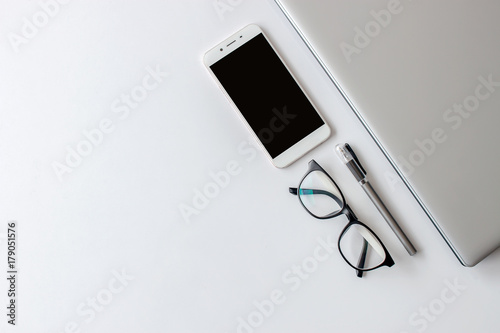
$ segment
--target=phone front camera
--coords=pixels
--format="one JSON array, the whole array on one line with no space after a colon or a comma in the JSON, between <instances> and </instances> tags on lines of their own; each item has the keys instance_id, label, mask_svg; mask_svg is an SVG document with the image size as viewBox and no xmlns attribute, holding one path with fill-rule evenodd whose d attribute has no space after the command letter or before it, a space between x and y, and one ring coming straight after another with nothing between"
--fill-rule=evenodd
<instances>
[{"instance_id":1,"label":"phone front camera","mask_svg":"<svg viewBox=\"0 0 500 333\"><path fill-rule=\"evenodd\" d=\"M221 49L220 47L220 51L223 51L222 47Z\"/></svg>"}]
</instances>

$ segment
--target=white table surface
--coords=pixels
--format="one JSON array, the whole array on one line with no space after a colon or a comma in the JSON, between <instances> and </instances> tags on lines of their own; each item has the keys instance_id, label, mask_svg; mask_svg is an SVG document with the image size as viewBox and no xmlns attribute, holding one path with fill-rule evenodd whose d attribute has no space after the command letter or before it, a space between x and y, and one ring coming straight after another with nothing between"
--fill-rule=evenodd
<instances>
[{"instance_id":1,"label":"white table surface","mask_svg":"<svg viewBox=\"0 0 500 333\"><path fill-rule=\"evenodd\" d=\"M0 5L0 239L2 276L7 275L6 223L17 221L17 275L16 326L7 323L7 279L0 279L1 332L408 332L498 332L500 328L500 250L473 268L463 268L403 184L387 180L395 172L272 0L147 1L74 1L57 5L54 0L26 1L2 1ZM332 127L332 138L288 168L276 169L268 162L202 64L203 53L228 36L249 23L258 24L265 31ZM321 244L336 241L346 221L343 217L322 222L309 216L287 189L297 185L313 157L335 178L358 217L374 229L386 245L397 264L371 272L359 280L336 250ZM334 145L349 141L363 161L372 183L420 252L410 257L348 171L333 154ZM211 175L229 167L234 173L187 219L182 216L181 207L192 206L198 192L213 183ZM128 108L122 99L133 93L136 98ZM71 149L82 151L87 156L69 157ZM84 133L94 133L94 144L90 144Z\"/></svg>"}]
</instances>

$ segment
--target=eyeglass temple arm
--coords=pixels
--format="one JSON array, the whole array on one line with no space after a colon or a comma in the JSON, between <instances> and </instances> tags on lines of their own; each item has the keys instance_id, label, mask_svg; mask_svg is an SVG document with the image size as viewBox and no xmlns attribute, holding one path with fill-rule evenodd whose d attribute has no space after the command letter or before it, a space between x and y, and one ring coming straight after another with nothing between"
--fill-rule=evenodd
<instances>
[{"instance_id":1,"label":"eyeglass temple arm","mask_svg":"<svg viewBox=\"0 0 500 333\"><path fill-rule=\"evenodd\" d=\"M343 205L342 201L334 195L328 191L317 189L307 189L301 188L302 194L308 195L309 194L321 194L326 195L335 200L339 206ZM294 195L298 195L298 189L293 187L289 187L289 192ZM348 210L352 213L352 211Z\"/></svg>"},{"instance_id":2,"label":"eyeglass temple arm","mask_svg":"<svg viewBox=\"0 0 500 333\"><path fill-rule=\"evenodd\" d=\"M362 268L364 268L365 264L366 257L368 249L368 242L365 238L363 241L363 247L360 254L357 267ZM357 276L361 279L363 275L363 271L359 270L357 270Z\"/></svg>"},{"instance_id":3,"label":"eyeglass temple arm","mask_svg":"<svg viewBox=\"0 0 500 333\"><path fill-rule=\"evenodd\" d=\"M341 207L343 203L335 196L331 193L327 191L316 189L301 189L303 194L321 194L326 195L330 197L336 201ZM358 267L363 268L364 266L368 248L368 242L364 239L363 247L358 261ZM355 220L357 219L354 213L347 204L344 207L343 211L347 216L349 220ZM298 189L294 187L289 187L289 192L294 195L298 195ZM355 270L358 277L362 278L364 272L360 270Z\"/></svg>"},{"instance_id":4,"label":"eyeglass temple arm","mask_svg":"<svg viewBox=\"0 0 500 333\"><path fill-rule=\"evenodd\" d=\"M357 220L357 218L352 210L347 204L343 205L343 202L337 197L333 194L328 191L317 189L307 189L301 188L302 193L300 193L306 195L317 194L321 194L326 195L335 200L338 205L342 207L343 206L344 206L341 213L347 215L348 219L351 220ZM289 192L294 195L298 195L298 189L293 187L289 187Z\"/></svg>"}]
</instances>

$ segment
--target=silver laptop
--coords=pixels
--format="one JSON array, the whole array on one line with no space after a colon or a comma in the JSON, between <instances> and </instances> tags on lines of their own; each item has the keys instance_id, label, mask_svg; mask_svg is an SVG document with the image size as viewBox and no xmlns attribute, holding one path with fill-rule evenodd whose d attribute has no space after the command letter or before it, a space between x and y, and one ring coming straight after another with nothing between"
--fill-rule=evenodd
<instances>
[{"instance_id":1,"label":"silver laptop","mask_svg":"<svg viewBox=\"0 0 500 333\"><path fill-rule=\"evenodd\" d=\"M425 211L462 264L472 267L500 246L500 36L500 1L485 1L443 0L439 1L379 0L367 1L275 0L304 40Z\"/></svg>"}]
</instances>

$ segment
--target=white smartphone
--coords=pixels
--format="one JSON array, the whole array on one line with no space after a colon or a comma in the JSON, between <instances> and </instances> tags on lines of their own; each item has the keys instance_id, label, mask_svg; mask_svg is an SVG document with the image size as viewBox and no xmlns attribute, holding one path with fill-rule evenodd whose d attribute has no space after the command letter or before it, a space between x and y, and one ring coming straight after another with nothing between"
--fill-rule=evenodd
<instances>
[{"instance_id":1,"label":"white smartphone","mask_svg":"<svg viewBox=\"0 0 500 333\"><path fill-rule=\"evenodd\" d=\"M284 168L327 139L331 133L330 129L270 43L260 28L256 25L248 25L206 53L204 57L204 63L232 104L239 112L244 122L254 135L261 146L276 167Z\"/></svg>"}]
</instances>

